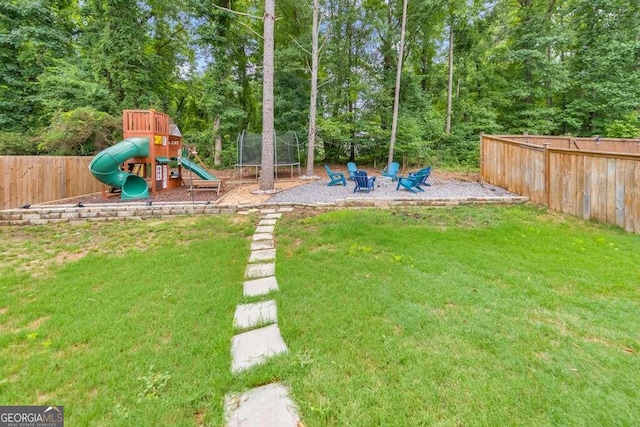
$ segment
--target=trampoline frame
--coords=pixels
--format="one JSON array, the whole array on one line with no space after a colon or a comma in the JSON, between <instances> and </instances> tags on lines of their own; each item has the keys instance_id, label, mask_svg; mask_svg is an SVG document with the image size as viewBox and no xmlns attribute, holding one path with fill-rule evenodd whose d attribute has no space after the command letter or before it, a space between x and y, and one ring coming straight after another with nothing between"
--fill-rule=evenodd
<instances>
[{"instance_id":1,"label":"trampoline frame","mask_svg":"<svg viewBox=\"0 0 640 427\"><path fill-rule=\"evenodd\" d=\"M239 162L234 165L234 170L236 177L242 177L243 168L255 168L255 172L256 180L258 180L260 170L262 165L250 162L251 163L243 163L242 158L244 136L248 133L244 129L241 134L238 135L237 147L237 158ZM301 175L300 154L300 146L296 131L292 130L296 143L296 149L298 161L294 162L278 163L277 160L277 144L274 143L274 177L277 179L278 171L278 167L289 167L291 172L291 178L294 178L294 167L297 166L299 176ZM274 132L274 142L277 140L277 133ZM259 136L263 134L255 134Z\"/></svg>"}]
</instances>

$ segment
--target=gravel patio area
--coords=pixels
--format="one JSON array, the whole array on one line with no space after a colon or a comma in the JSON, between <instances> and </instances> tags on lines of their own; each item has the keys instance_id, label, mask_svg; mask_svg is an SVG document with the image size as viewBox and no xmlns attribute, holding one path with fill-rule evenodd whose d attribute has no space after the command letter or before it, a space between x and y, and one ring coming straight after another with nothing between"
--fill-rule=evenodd
<instances>
[{"instance_id":1,"label":"gravel patio area","mask_svg":"<svg viewBox=\"0 0 640 427\"><path fill-rule=\"evenodd\" d=\"M424 188L424 192L415 193L402 189L396 190L396 183L388 178L377 176L375 190L368 193L358 191L354 193L355 183L347 180L347 186L338 185L334 186L327 186L328 179L321 179L285 190L269 198L266 202L281 202L314 203L330 203L349 198L356 199L426 199L490 197L503 197L507 198L517 196L499 187L476 181L463 181L447 179L429 179L430 186Z\"/></svg>"}]
</instances>

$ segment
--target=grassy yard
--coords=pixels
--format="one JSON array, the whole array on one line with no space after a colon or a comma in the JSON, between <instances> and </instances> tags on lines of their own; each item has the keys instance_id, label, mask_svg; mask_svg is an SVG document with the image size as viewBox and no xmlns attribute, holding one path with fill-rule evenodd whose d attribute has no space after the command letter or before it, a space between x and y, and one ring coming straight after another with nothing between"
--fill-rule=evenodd
<instances>
[{"instance_id":1,"label":"grassy yard","mask_svg":"<svg viewBox=\"0 0 640 427\"><path fill-rule=\"evenodd\" d=\"M198 422L214 424L222 421L222 397L232 386L229 370L233 312L242 295L242 282L249 251L249 241L256 222L247 217L183 218L164 221L140 221L0 229L3 244L0 265L0 404L64 404L67 425L193 425Z\"/></svg>"},{"instance_id":2,"label":"grassy yard","mask_svg":"<svg viewBox=\"0 0 640 427\"><path fill-rule=\"evenodd\" d=\"M351 211L333 212L304 219L284 218L277 227L280 326L291 351L289 363L296 368L284 380L290 383L308 425L633 425L640 417L640 237L570 218L548 214L543 210L523 206L396 211Z\"/></svg>"},{"instance_id":3,"label":"grassy yard","mask_svg":"<svg viewBox=\"0 0 640 427\"><path fill-rule=\"evenodd\" d=\"M229 372L233 311L243 301L241 285L257 218L232 216L0 229L3 244L0 265L0 404L64 404L68 425L220 425L223 421L223 395L278 380L290 386L306 425L631 425L640 417L640 237L528 206L441 209L340 211L321 214L287 214L276 226L278 294L279 324L290 352L234 378Z\"/></svg>"}]
</instances>

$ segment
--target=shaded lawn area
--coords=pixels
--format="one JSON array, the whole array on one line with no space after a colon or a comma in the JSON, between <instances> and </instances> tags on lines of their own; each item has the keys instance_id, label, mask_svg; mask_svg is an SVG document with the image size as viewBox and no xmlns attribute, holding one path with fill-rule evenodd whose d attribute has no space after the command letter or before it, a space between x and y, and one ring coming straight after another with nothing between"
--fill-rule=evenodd
<instances>
[{"instance_id":1,"label":"shaded lawn area","mask_svg":"<svg viewBox=\"0 0 640 427\"><path fill-rule=\"evenodd\" d=\"M222 422L223 395L235 386L229 371L233 313L242 296L242 283L256 218L216 216L195 218L185 217L175 219L14 228L1 228L3 246L0 266L0 403L6 405L64 405L67 425L175 425L218 424Z\"/></svg>"},{"instance_id":2,"label":"shaded lawn area","mask_svg":"<svg viewBox=\"0 0 640 427\"><path fill-rule=\"evenodd\" d=\"M291 387L307 425L632 425L640 418L640 238L612 228L546 212L536 207L519 206L511 207L475 207L405 211L339 211L303 218L285 217L276 228L278 254L277 275L281 290L278 299L280 327L291 354L283 361L293 368L283 378Z\"/></svg>"}]
</instances>

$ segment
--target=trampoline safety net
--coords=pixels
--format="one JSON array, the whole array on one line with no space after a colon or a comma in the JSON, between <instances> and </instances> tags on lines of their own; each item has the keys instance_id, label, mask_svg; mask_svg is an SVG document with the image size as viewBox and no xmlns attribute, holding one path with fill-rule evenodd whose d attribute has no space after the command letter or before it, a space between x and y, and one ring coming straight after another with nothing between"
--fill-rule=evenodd
<instances>
[{"instance_id":1,"label":"trampoline safety net","mask_svg":"<svg viewBox=\"0 0 640 427\"><path fill-rule=\"evenodd\" d=\"M293 175L293 167L297 167L300 175L300 151L298 138L295 132L291 131L284 133L276 133L274 143L274 168L277 174L277 167L284 166L290 167ZM243 131L239 137L236 169L246 167L255 167L257 177L262 161L262 134L256 134Z\"/></svg>"}]
</instances>

